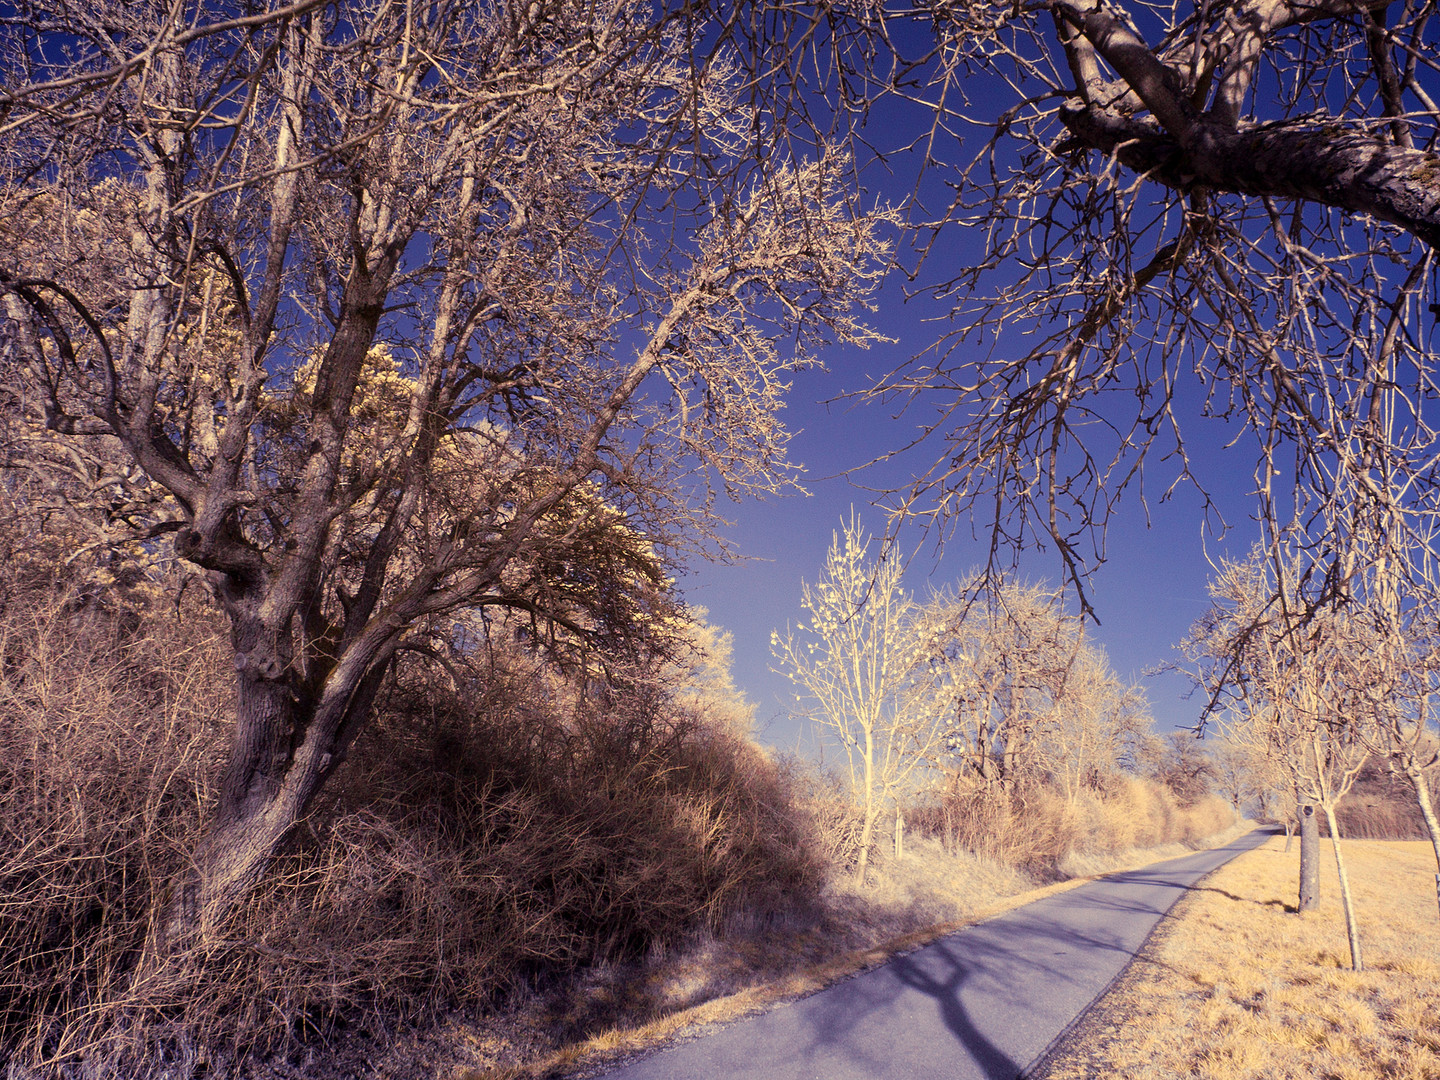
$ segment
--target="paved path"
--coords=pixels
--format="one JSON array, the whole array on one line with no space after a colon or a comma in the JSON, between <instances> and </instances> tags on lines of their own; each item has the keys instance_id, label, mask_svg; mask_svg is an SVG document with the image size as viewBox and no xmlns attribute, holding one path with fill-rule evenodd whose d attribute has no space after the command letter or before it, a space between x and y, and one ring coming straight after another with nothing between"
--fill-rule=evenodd
<instances>
[{"instance_id":1,"label":"paved path","mask_svg":"<svg viewBox=\"0 0 1440 1080\"><path fill-rule=\"evenodd\" d=\"M1270 833L1256 831L1223 847L1112 875L1041 900L954 934L814 995L608 1073L608 1080L975 1080L1014 1080L1024 1074L1089 1003L1105 991L1181 894L1212 869L1263 842Z\"/></svg>"}]
</instances>

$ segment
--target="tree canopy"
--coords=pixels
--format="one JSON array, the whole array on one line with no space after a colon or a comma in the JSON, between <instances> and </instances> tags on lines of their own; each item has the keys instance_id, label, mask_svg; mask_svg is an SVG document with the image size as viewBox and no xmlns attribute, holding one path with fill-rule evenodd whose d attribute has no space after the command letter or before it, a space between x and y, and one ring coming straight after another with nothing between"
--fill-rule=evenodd
<instances>
[{"instance_id":1,"label":"tree canopy","mask_svg":"<svg viewBox=\"0 0 1440 1080\"><path fill-rule=\"evenodd\" d=\"M647 4L300 3L273 6L57 1L19 4L2 25L4 170L0 218L13 241L0 265L8 321L7 376L51 434L101 441L139 469L123 481L153 494L141 539L170 534L176 555L204 570L229 619L239 691L235 746L222 785L216 829L176 901L172 930L224 915L344 757L390 664L409 649L446 649L455 612L497 606L533 617L537 640L567 637L592 650L661 635L671 599L666 573L675 554L711 534L707 487L773 488L789 481L779 411L789 372L810 363L821 344L873 342L864 307L888 256L890 212L851 197L845 152L812 142L805 157L776 152L767 83L748 74L706 10L657 11Z\"/></svg>"},{"instance_id":2,"label":"tree canopy","mask_svg":"<svg viewBox=\"0 0 1440 1080\"><path fill-rule=\"evenodd\" d=\"M1206 4L1043 0L1027 4L939 3L920 16L931 29L924 47L876 79L929 109L934 120L918 149L950 200L922 211L921 285L953 304L952 330L932 350L883 379L876 393L940 408L922 420L936 446L933 468L895 501L895 510L949 522L972 513L989 522L996 549L1042 543L1057 550L1085 602L1085 575L1104 554L1104 528L1121 496L1141 488L1148 463L1152 492L1188 482L1206 493L1218 483L1211 464L1191 457L1195 427L1212 417L1225 423L1225 441L1248 449L1260 515L1273 538L1297 522L1311 528L1311 558L1336 589L1356 568L1355 548L1377 527L1411 581L1428 578L1436 499L1430 312L1425 295L1440 229L1440 159L1436 153L1440 82L1433 3L1253 0ZM958 271L940 266L959 226L979 247Z\"/></svg>"}]
</instances>

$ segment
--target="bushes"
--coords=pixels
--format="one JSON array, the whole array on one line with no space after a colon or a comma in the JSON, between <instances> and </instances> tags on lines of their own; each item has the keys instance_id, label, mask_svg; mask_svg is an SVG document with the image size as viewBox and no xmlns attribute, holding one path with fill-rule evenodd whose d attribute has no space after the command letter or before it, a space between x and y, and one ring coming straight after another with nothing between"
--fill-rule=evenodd
<instances>
[{"instance_id":1,"label":"bushes","mask_svg":"<svg viewBox=\"0 0 1440 1080\"><path fill-rule=\"evenodd\" d=\"M758 749L734 734L661 708L645 716L627 715L626 699L595 702L570 723L536 713L532 700L490 700L486 712L467 710L464 694L448 696L434 686L404 687L391 698L360 751L354 772L343 779L337 812L342 821L363 806L408 832L426 835L453 857L480 861L490 887L502 889L502 909L513 913L491 939L504 957L488 978L502 983L538 970L634 956L672 944L699 927L715 929L740 908L783 905L814 887L820 867L788 816L788 792L782 775Z\"/></svg>"},{"instance_id":2,"label":"bushes","mask_svg":"<svg viewBox=\"0 0 1440 1080\"><path fill-rule=\"evenodd\" d=\"M1389 771L1381 759L1372 759L1365 767L1353 788L1336 808L1337 824L1342 837L1358 839L1430 839L1412 783L1405 776ZM1440 804L1440 770L1432 766L1427 772L1432 805ZM1322 835L1328 836L1328 826L1322 817L1320 825Z\"/></svg>"},{"instance_id":3,"label":"bushes","mask_svg":"<svg viewBox=\"0 0 1440 1080\"><path fill-rule=\"evenodd\" d=\"M960 848L1045 876L1060 875L1062 862L1072 853L1109 854L1173 842L1193 842L1218 833L1234 821L1230 806L1212 795L1183 806L1168 787L1146 778L1115 774L1068 800L1054 787L1038 779L988 793L975 789L953 794L911 813L911 824L925 833L942 838L951 850Z\"/></svg>"},{"instance_id":4,"label":"bushes","mask_svg":"<svg viewBox=\"0 0 1440 1080\"><path fill-rule=\"evenodd\" d=\"M997 789L990 794L976 788L943 797L935 804L917 809L906 817L917 831L940 838L951 852L962 849L1015 867L1042 874L1052 873L1073 842L1073 831L1064 811L1064 801L1057 792L1033 783L1010 790Z\"/></svg>"},{"instance_id":5,"label":"bushes","mask_svg":"<svg viewBox=\"0 0 1440 1080\"><path fill-rule=\"evenodd\" d=\"M1193 843L1222 831L1234 822L1234 811L1224 800L1214 795L1202 795L1188 802L1180 799L1170 787L1147 778L1116 775L1099 792L1085 792L1076 804L1077 830L1076 851L1082 853L1111 854L1132 849L1143 849L1175 842Z\"/></svg>"},{"instance_id":6,"label":"bushes","mask_svg":"<svg viewBox=\"0 0 1440 1080\"><path fill-rule=\"evenodd\" d=\"M89 1044L104 1019L133 1003L129 983L166 883L180 868L202 818L228 697L213 645L214 626L192 610L184 624L134 611L108 611L73 595L10 594L0 614L0 943L0 1059L22 1049L29 1056L65 1056Z\"/></svg>"},{"instance_id":7,"label":"bushes","mask_svg":"<svg viewBox=\"0 0 1440 1080\"><path fill-rule=\"evenodd\" d=\"M274 1051L342 1027L377 1032L448 1009L474 1007L583 963L644 955L751 907L774 908L803 900L819 880L819 864L790 814L786 776L746 740L642 687L584 695L517 649L458 690L406 671L391 687L331 789L233 924L162 968L143 959L151 922L203 827L230 717L229 674L219 662L218 625L199 601L175 611L105 612L66 598L12 595L0 616L0 1059L137 1076L171 1067Z\"/></svg>"}]
</instances>

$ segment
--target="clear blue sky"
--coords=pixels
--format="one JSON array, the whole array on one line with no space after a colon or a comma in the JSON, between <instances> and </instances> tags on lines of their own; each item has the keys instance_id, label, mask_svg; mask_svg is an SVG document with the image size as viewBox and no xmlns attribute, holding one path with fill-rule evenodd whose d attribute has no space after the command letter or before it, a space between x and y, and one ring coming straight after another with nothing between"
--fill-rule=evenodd
<instances>
[{"instance_id":1,"label":"clear blue sky","mask_svg":"<svg viewBox=\"0 0 1440 1080\"><path fill-rule=\"evenodd\" d=\"M790 457L805 466L809 494L719 506L734 525L726 533L742 560L733 564L696 563L680 585L691 604L709 609L709 620L734 635L734 679L756 706L758 735L765 742L790 750L809 738L794 716L793 684L771 670L770 633L800 620L801 581L817 579L833 533L853 508L872 533L885 529L884 512L871 506L869 488L899 487L929 469L943 449L938 442L919 447L907 458L847 479L842 474L914 439L923 413L893 418L894 406L835 401L868 386L902 362L923 351L945 332L948 305L922 299L906 302L900 280L888 283L874 323L897 343L868 351L836 350L823 358L829 370L798 373L783 419L794 433ZM1245 439L1234 450L1225 447L1235 432L1199 416L1186 433L1191 461L1225 514L1230 531L1222 540L1202 536L1201 500L1192 489L1182 489L1167 503L1158 501L1175 476L1168 462L1152 461L1146 471L1143 504L1136 491L1123 502L1107 536L1107 561L1091 579L1090 598L1101 624L1089 628L1118 674L1146 689L1159 730L1195 724L1203 702L1179 672L1147 677L1146 672L1182 659L1174 647L1207 606L1206 585L1213 572L1205 555L1242 557L1259 535L1253 519L1254 455ZM900 535L902 550L919 550L907 574L907 587L917 595L952 584L983 562L986 550L963 521L943 543L914 531ZM913 105L892 105L872 112L868 135L882 149L903 147L930 125L931 113ZM867 172L877 194L900 200L915 190L918 156L902 150ZM919 284L946 278L974 261L965 229L951 227L923 269ZM1054 550L1023 552L1017 573L1027 581L1060 584L1063 569ZM1003 86L976 79L966 87L975 116L997 115L1012 102ZM931 174L920 185L919 192L941 207L952 196L943 176ZM951 146L948 151L959 162L975 149Z\"/></svg>"}]
</instances>

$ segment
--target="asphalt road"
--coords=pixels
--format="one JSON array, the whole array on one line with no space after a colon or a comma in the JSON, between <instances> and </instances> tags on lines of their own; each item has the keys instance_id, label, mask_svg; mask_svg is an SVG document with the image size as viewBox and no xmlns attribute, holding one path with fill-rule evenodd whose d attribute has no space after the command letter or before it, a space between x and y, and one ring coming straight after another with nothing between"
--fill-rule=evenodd
<instances>
[{"instance_id":1,"label":"asphalt road","mask_svg":"<svg viewBox=\"0 0 1440 1080\"><path fill-rule=\"evenodd\" d=\"M641 1060L606 1075L609 1080L901 1080L1013 1080L1024 1075L1085 1008L1109 987L1163 916L1189 886L1236 855L1259 845L1271 834L1257 830L1222 847L1116 874L1041 900L949 936L814 995Z\"/></svg>"}]
</instances>

